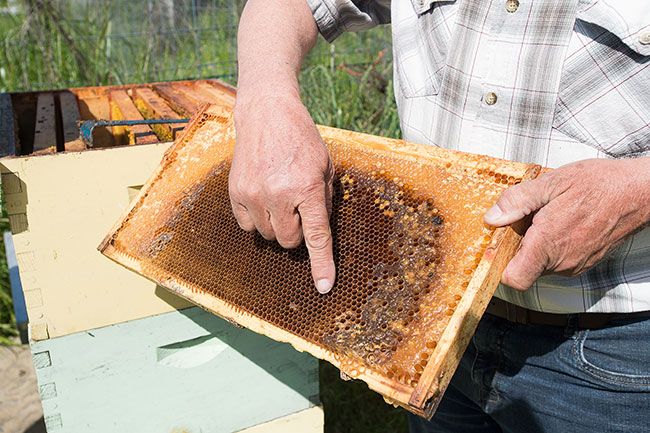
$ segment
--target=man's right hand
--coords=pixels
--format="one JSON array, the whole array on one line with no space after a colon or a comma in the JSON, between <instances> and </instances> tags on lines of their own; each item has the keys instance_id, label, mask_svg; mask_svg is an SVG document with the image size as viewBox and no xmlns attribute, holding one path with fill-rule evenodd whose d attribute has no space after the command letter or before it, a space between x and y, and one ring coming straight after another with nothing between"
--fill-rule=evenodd
<instances>
[{"instance_id":1,"label":"man's right hand","mask_svg":"<svg viewBox=\"0 0 650 433\"><path fill-rule=\"evenodd\" d=\"M319 292L326 293L333 287L336 272L333 260L332 239L329 223L334 171L328 152L310 115L300 100L298 76L303 59L316 42L318 29L306 0L249 0L246 4L240 22L238 34L238 91L234 115L237 139L229 180L230 199L235 217L242 228L249 231L257 230L268 240L276 240L285 248L298 247L304 238L310 257L313 280Z\"/></svg>"},{"instance_id":2,"label":"man's right hand","mask_svg":"<svg viewBox=\"0 0 650 433\"><path fill-rule=\"evenodd\" d=\"M334 170L328 151L312 119L297 95L291 93L263 95L239 93L235 109L235 122L237 141L229 178L230 198L234 214L240 226L247 231L258 230L266 240L277 240L284 248L296 248L304 239L310 256L312 274L316 287L320 293L327 293L333 286L336 274L332 249L332 237L329 222L331 206Z\"/></svg>"}]
</instances>

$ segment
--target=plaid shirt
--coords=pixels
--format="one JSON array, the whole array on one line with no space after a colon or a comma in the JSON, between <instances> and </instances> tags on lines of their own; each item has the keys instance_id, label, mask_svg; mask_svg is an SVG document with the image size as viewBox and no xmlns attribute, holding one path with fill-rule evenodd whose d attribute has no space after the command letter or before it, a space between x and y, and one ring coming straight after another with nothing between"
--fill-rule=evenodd
<instances>
[{"instance_id":1,"label":"plaid shirt","mask_svg":"<svg viewBox=\"0 0 650 433\"><path fill-rule=\"evenodd\" d=\"M500 0L392 0L345 0L307 0L322 35L331 42L342 32L366 29L377 24L392 22L395 90L403 134L406 140L554 167L585 158L616 158L650 156L650 2L646 0L538 0L534 1ZM559 313L582 312L626 312L650 310L650 229L645 229L630 238L597 266L577 277L544 276L528 291L520 292L501 286L497 290L497 297L534 310Z\"/></svg>"}]
</instances>

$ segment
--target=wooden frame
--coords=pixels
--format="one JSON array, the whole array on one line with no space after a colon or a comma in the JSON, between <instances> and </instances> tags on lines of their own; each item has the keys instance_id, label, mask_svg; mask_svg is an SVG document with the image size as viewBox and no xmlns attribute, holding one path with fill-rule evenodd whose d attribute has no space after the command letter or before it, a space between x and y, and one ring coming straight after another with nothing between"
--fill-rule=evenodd
<instances>
[{"instance_id":1,"label":"wooden frame","mask_svg":"<svg viewBox=\"0 0 650 433\"><path fill-rule=\"evenodd\" d=\"M497 229L478 267L474 273L463 297L436 348L430 358L418 385L408 399L408 409L426 418L431 418L441 399L486 308L497 287L504 269L515 253L525 230L525 222L513 226ZM539 167L532 167L525 174L525 179L531 179L539 173Z\"/></svg>"},{"instance_id":2,"label":"wooden frame","mask_svg":"<svg viewBox=\"0 0 650 433\"><path fill-rule=\"evenodd\" d=\"M57 149L56 136L55 111L54 93L46 92L38 95L36 114L36 125L34 133L34 153L39 154L55 153Z\"/></svg>"},{"instance_id":3,"label":"wooden frame","mask_svg":"<svg viewBox=\"0 0 650 433\"><path fill-rule=\"evenodd\" d=\"M149 125L142 125L134 125L128 128L124 127L113 127L113 134L117 142L123 145L146 144L158 143L158 139ZM111 119L120 120L126 119L131 120L145 120L125 90L114 90L109 92L109 96L111 108Z\"/></svg>"},{"instance_id":4,"label":"wooden frame","mask_svg":"<svg viewBox=\"0 0 650 433\"><path fill-rule=\"evenodd\" d=\"M235 99L235 88L216 79L203 79L108 86L83 87L37 92L0 93L0 130L7 130L0 140L0 157L27 155L45 155L66 151L86 151L86 144L80 139L78 122L88 120L141 120L143 116L131 100L141 101L140 107L148 117L160 117L173 118L190 117L203 103L216 103L232 109ZM96 127L93 134L95 148L111 147L129 144L144 144L171 141L175 132L183 126L156 126L161 137L149 136L150 126L138 125L129 127ZM145 94L144 99L136 97L138 92Z\"/></svg>"},{"instance_id":5,"label":"wooden frame","mask_svg":"<svg viewBox=\"0 0 650 433\"><path fill-rule=\"evenodd\" d=\"M496 288L503 270L517 249L522 233L522 227L507 227L496 229L475 270L463 295L428 362L416 387L412 388L380 374L367 370L358 375L372 389L382 394L387 400L421 416L430 417L435 410L486 307ZM163 161L120 220L97 248L105 255L118 263L143 275L180 296L228 320L279 341L290 343L299 351L306 351L341 368L342 366L333 353L277 326L236 308L217 298L172 278L161 280L145 273L139 259L123 252L114 246L113 241L124 224L147 195L166 168L176 157L176 152L203 122L207 118L226 119L231 115L216 107L208 107L197 114L176 144L167 152ZM495 171L524 180L535 178L540 172L540 166L512 162L420 145L325 127L318 127L324 138L335 138L350 144L370 148L374 154L391 153L417 162L424 158L459 164L473 168L490 167Z\"/></svg>"}]
</instances>

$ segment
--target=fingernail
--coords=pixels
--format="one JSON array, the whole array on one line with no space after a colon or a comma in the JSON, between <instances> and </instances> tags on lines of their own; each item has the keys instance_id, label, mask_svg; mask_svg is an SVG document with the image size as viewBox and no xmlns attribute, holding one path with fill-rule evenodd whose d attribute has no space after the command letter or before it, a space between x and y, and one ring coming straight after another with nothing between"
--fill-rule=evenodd
<instances>
[{"instance_id":1,"label":"fingernail","mask_svg":"<svg viewBox=\"0 0 650 433\"><path fill-rule=\"evenodd\" d=\"M321 279L316 282L316 287L319 293L324 294L328 293L331 289L332 288L332 284L329 280L325 279Z\"/></svg>"},{"instance_id":2,"label":"fingernail","mask_svg":"<svg viewBox=\"0 0 650 433\"><path fill-rule=\"evenodd\" d=\"M503 214L503 213L500 208L496 205L494 205L485 213L484 218L485 222L489 224L493 225L498 222L498 220Z\"/></svg>"}]
</instances>

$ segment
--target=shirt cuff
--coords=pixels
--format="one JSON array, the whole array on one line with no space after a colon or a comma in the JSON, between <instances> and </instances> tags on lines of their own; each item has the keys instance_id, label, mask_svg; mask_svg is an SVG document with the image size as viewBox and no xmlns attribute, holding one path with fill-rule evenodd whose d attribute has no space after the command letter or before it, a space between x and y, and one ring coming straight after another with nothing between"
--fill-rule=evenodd
<instances>
[{"instance_id":1,"label":"shirt cuff","mask_svg":"<svg viewBox=\"0 0 650 433\"><path fill-rule=\"evenodd\" d=\"M328 4L328 0L306 0L311 10L319 31L323 38L329 42L333 42L336 38L344 32L344 30L340 24L335 13L333 13Z\"/></svg>"}]
</instances>

